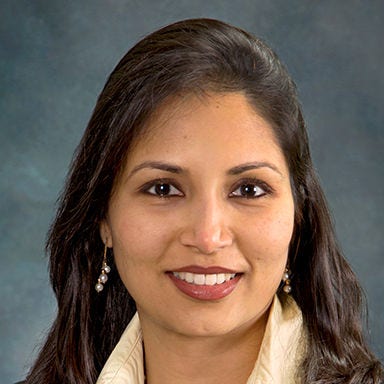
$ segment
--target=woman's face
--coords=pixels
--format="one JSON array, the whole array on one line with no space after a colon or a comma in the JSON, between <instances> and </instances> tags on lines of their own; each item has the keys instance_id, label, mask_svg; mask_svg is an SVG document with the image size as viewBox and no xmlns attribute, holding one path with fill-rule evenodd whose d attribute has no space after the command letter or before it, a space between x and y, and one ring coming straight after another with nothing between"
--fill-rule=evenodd
<instances>
[{"instance_id":1,"label":"woman's face","mask_svg":"<svg viewBox=\"0 0 384 384\"><path fill-rule=\"evenodd\" d=\"M101 235L113 249L117 268L126 287L136 302L141 320L156 327L186 335L221 335L237 331L256 323L263 318L281 281L287 259L288 248L293 229L294 207L287 166L282 152L274 137L271 127L249 104L241 93L211 94L203 98L193 96L167 103L161 107L149 124L146 136L134 145L111 198L107 217L101 226Z\"/></svg>"}]
</instances>

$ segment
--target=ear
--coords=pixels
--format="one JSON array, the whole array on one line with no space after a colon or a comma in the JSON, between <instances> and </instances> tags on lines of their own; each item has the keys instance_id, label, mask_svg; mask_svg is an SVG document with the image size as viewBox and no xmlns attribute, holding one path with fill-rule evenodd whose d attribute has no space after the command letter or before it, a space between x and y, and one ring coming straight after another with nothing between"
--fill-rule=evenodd
<instances>
[{"instance_id":1,"label":"ear","mask_svg":"<svg viewBox=\"0 0 384 384\"><path fill-rule=\"evenodd\" d=\"M113 247L112 234L109 223L108 224L107 219L105 219L101 221L99 227L100 235L103 242L108 248L112 248Z\"/></svg>"}]
</instances>

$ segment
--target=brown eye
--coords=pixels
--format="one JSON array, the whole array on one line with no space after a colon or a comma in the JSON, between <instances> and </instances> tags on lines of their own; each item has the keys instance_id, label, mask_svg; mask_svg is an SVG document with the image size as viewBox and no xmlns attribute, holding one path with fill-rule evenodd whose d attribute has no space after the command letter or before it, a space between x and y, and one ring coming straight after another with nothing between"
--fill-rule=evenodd
<instances>
[{"instance_id":1,"label":"brown eye","mask_svg":"<svg viewBox=\"0 0 384 384\"><path fill-rule=\"evenodd\" d=\"M232 192L230 196L233 197L242 197L250 199L260 197L266 194L266 190L257 184L255 183L245 183L243 184L242 184L236 189Z\"/></svg>"},{"instance_id":2,"label":"brown eye","mask_svg":"<svg viewBox=\"0 0 384 384\"><path fill-rule=\"evenodd\" d=\"M144 189L144 192L148 194L160 197L162 197L183 196L183 194L180 190L170 183L164 182L153 182L149 187Z\"/></svg>"},{"instance_id":3,"label":"brown eye","mask_svg":"<svg viewBox=\"0 0 384 384\"><path fill-rule=\"evenodd\" d=\"M160 196L164 196L169 194L171 189L170 185L168 184L156 184L154 187L155 193Z\"/></svg>"}]
</instances>

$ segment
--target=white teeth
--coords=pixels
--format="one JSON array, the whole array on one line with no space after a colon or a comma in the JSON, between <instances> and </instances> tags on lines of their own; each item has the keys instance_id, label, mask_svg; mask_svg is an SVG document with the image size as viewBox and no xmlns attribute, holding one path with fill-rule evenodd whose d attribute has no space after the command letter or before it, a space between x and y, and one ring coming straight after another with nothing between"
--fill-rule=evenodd
<instances>
[{"instance_id":1,"label":"white teeth","mask_svg":"<svg viewBox=\"0 0 384 384\"><path fill-rule=\"evenodd\" d=\"M203 274L196 274L194 275L194 279L193 283L197 285L205 285L205 275Z\"/></svg>"},{"instance_id":2,"label":"white teeth","mask_svg":"<svg viewBox=\"0 0 384 384\"><path fill-rule=\"evenodd\" d=\"M187 281L189 283L193 283L194 279L194 277L192 273L187 272L185 275L185 281Z\"/></svg>"},{"instance_id":3,"label":"white teeth","mask_svg":"<svg viewBox=\"0 0 384 384\"><path fill-rule=\"evenodd\" d=\"M236 274L223 273L217 274L196 274L188 272L173 272L173 275L177 278L185 281L192 284L199 285L206 285L210 286L218 284L221 284L230 280L236 276Z\"/></svg>"},{"instance_id":4,"label":"white teeth","mask_svg":"<svg viewBox=\"0 0 384 384\"><path fill-rule=\"evenodd\" d=\"M226 277L225 278L225 274L221 274L223 273L217 275L217 284L220 284L224 282Z\"/></svg>"},{"instance_id":5,"label":"white teeth","mask_svg":"<svg viewBox=\"0 0 384 384\"><path fill-rule=\"evenodd\" d=\"M215 285L217 281L217 275L215 274L210 274L205 276L205 285Z\"/></svg>"}]
</instances>

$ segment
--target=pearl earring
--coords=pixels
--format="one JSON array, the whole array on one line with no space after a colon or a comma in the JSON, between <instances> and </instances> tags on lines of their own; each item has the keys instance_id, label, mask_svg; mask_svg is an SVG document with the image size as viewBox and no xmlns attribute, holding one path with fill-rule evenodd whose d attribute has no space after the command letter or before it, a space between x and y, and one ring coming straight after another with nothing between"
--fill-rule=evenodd
<instances>
[{"instance_id":1,"label":"pearl earring","mask_svg":"<svg viewBox=\"0 0 384 384\"><path fill-rule=\"evenodd\" d=\"M95 285L95 289L97 292L101 292L103 290L104 286L108 279L108 277L107 275L111 270L110 266L107 265L107 245L105 245L104 250L103 259L102 264L101 273L99 276L97 284Z\"/></svg>"},{"instance_id":2,"label":"pearl earring","mask_svg":"<svg viewBox=\"0 0 384 384\"><path fill-rule=\"evenodd\" d=\"M292 288L290 284L291 283L290 276L290 272L288 268L285 268L285 269L282 280L284 282L283 291L288 294L292 291Z\"/></svg>"}]
</instances>

